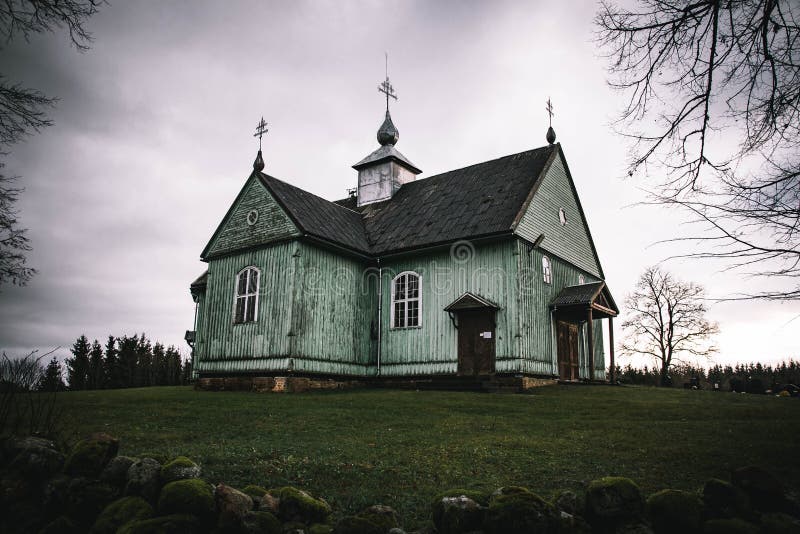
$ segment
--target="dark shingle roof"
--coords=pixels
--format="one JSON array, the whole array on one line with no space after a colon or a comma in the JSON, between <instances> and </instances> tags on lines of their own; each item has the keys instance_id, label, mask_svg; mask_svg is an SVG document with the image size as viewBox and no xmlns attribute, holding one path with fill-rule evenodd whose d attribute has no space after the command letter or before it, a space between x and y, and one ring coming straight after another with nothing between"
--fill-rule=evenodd
<instances>
[{"instance_id":1,"label":"dark shingle roof","mask_svg":"<svg viewBox=\"0 0 800 534\"><path fill-rule=\"evenodd\" d=\"M564 287L559 293L551 302L551 308L575 306L588 306L593 304L597 304L605 308L613 311L619 314L619 310L615 303L607 286L604 281L598 281L580 285Z\"/></svg>"},{"instance_id":2,"label":"dark shingle roof","mask_svg":"<svg viewBox=\"0 0 800 534\"><path fill-rule=\"evenodd\" d=\"M364 226L361 215L357 212L321 198L306 191L270 176L259 173L260 179L286 211L289 216L304 233L332 242L363 253L369 253L370 249L366 237Z\"/></svg>"},{"instance_id":3,"label":"dark shingle roof","mask_svg":"<svg viewBox=\"0 0 800 534\"><path fill-rule=\"evenodd\" d=\"M362 253L383 254L425 246L510 232L516 217L524 205L550 157L558 150L556 144L485 162L405 184L391 199L358 208L354 197L331 202L269 176L259 173L260 178L298 226L306 233Z\"/></svg>"}]
</instances>

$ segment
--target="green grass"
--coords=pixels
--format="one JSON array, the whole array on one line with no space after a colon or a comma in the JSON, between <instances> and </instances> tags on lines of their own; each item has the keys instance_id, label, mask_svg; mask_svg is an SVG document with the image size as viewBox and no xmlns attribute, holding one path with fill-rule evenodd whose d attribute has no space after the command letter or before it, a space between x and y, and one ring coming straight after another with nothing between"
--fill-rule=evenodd
<instances>
[{"instance_id":1,"label":"green grass","mask_svg":"<svg viewBox=\"0 0 800 534\"><path fill-rule=\"evenodd\" d=\"M100 430L122 438L121 454L135 455L149 451L190 457L202 465L205 479L240 487L251 483L268 487L295 485L327 499L338 513L354 512L376 502L396 507L407 528L426 520L430 498L440 491L457 487L490 491L504 485L524 485L546 496L559 489L581 489L592 479L607 475L627 476L635 480L647 494L664 488L695 490L709 477L728 478L731 468L755 463L795 481L800 477L800 463L795 432L800 423L800 403L796 399L726 393L640 388L576 387L542 387L530 395L496 395L475 393L368 390L298 394L265 394L195 391L187 387L67 393L61 397L75 437Z\"/></svg>"}]
</instances>

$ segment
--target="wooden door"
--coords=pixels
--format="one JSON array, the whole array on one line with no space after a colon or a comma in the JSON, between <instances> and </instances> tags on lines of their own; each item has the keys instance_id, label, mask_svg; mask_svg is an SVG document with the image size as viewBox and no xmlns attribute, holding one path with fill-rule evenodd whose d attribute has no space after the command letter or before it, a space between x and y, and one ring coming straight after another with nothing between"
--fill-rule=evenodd
<instances>
[{"instance_id":1,"label":"wooden door","mask_svg":"<svg viewBox=\"0 0 800 534\"><path fill-rule=\"evenodd\" d=\"M578 336L578 325L576 324L563 321L558 321L557 326L557 354L560 378L564 380L579 380Z\"/></svg>"},{"instance_id":2,"label":"wooden door","mask_svg":"<svg viewBox=\"0 0 800 534\"><path fill-rule=\"evenodd\" d=\"M458 313L458 374L467 376L486 375L494 372L495 364L495 331L494 310L476 310L462 311Z\"/></svg>"}]
</instances>

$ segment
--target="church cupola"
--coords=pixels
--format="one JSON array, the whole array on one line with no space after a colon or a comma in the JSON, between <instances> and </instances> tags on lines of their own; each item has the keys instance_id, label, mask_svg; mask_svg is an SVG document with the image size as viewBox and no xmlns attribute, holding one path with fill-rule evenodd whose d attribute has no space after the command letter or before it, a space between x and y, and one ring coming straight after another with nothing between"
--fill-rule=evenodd
<instances>
[{"instance_id":1,"label":"church cupola","mask_svg":"<svg viewBox=\"0 0 800 534\"><path fill-rule=\"evenodd\" d=\"M376 150L353 166L358 172L357 205L361 206L390 199L403 184L413 181L422 172L394 147L399 139L399 132L392 121L389 110L389 97L398 100L387 74L385 81L378 88L380 92L386 94L386 110L385 119L377 133L377 140L381 146Z\"/></svg>"}]
</instances>

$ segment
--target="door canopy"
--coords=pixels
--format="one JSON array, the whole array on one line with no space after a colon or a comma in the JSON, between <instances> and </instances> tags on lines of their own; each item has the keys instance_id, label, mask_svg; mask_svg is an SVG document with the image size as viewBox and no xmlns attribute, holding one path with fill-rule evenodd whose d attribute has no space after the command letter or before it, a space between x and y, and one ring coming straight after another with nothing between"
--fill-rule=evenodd
<instances>
[{"instance_id":1,"label":"door canopy","mask_svg":"<svg viewBox=\"0 0 800 534\"><path fill-rule=\"evenodd\" d=\"M499 306L490 301L471 292L466 292L446 307L445 306L444 311L451 312L485 309L498 310Z\"/></svg>"},{"instance_id":2,"label":"door canopy","mask_svg":"<svg viewBox=\"0 0 800 534\"><path fill-rule=\"evenodd\" d=\"M587 310L592 308L592 316L597 319L615 317L619 314L619 310L605 282L601 281L579 285L564 287L550 304L550 309L560 317L571 319L585 319Z\"/></svg>"}]
</instances>

